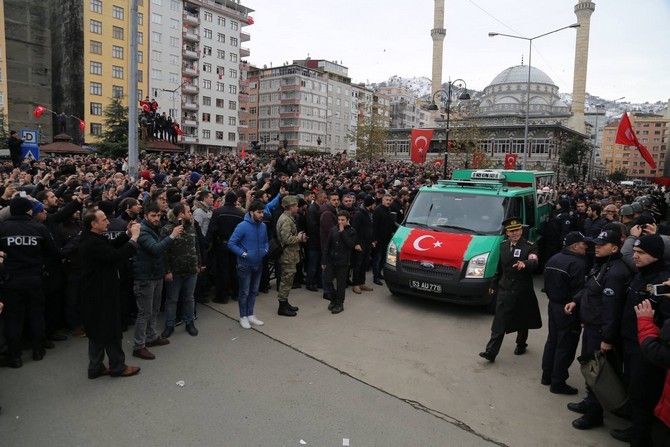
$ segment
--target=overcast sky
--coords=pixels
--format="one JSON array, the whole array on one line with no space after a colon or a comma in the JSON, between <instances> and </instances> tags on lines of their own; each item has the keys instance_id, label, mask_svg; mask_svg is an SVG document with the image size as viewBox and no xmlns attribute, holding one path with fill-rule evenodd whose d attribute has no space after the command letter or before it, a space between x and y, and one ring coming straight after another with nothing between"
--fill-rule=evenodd
<instances>
[{"instance_id":1,"label":"overcast sky","mask_svg":"<svg viewBox=\"0 0 670 447\"><path fill-rule=\"evenodd\" d=\"M381 82L394 75L405 77L424 76L430 78L432 70L432 41L430 35L434 18L434 0L242 0L242 4L255 10L252 14L255 24L244 28L251 36L251 41L243 43L251 50L250 63L259 66L277 66L307 57L342 62L354 82ZM670 42L670 0L594 0L597 8L591 18L591 25L586 92L611 100L626 96L624 102L667 101L670 97L670 58L667 53ZM469 88L483 90L503 69L528 61L528 41L503 37L488 37L489 31L532 37L578 22L573 9L578 0L445 0L443 82L463 78ZM574 61L576 29L567 29L533 41L532 64L551 77L562 93L571 93Z\"/></svg>"}]
</instances>

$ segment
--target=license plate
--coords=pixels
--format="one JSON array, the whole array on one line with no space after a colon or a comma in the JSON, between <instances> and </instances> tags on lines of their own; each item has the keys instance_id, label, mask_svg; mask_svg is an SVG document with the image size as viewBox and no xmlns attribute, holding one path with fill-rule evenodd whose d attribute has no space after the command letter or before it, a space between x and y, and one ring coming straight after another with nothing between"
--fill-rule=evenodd
<instances>
[{"instance_id":1,"label":"license plate","mask_svg":"<svg viewBox=\"0 0 670 447\"><path fill-rule=\"evenodd\" d=\"M442 285L413 280L409 280L409 286L414 289L431 292L436 293L442 293Z\"/></svg>"}]
</instances>

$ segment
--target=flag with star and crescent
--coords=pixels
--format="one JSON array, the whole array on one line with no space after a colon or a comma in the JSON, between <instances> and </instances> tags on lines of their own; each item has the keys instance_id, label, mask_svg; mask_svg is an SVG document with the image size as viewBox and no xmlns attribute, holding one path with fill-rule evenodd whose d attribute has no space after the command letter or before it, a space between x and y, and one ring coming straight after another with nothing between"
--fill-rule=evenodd
<instances>
[{"instance_id":1,"label":"flag with star and crescent","mask_svg":"<svg viewBox=\"0 0 670 447\"><path fill-rule=\"evenodd\" d=\"M434 262L440 264L446 265L460 269L463 263L465 253L472 239L472 235L429 231L418 229L413 229L408 236L403 245L400 256L401 260Z\"/></svg>"},{"instance_id":2,"label":"flag with star and crescent","mask_svg":"<svg viewBox=\"0 0 670 447\"><path fill-rule=\"evenodd\" d=\"M505 156L505 169L515 169L516 167L517 160L518 156L518 154L514 154L508 153Z\"/></svg>"},{"instance_id":3,"label":"flag with star and crescent","mask_svg":"<svg viewBox=\"0 0 670 447\"><path fill-rule=\"evenodd\" d=\"M425 163L433 133L433 129L412 129L411 134L411 143L410 158L412 162L419 163Z\"/></svg>"}]
</instances>

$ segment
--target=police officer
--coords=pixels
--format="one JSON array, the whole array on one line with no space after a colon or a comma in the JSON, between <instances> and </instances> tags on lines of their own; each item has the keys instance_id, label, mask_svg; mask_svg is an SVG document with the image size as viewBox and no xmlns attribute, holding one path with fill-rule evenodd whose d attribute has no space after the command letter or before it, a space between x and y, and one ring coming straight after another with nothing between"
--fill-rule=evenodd
<instances>
[{"instance_id":1,"label":"police officer","mask_svg":"<svg viewBox=\"0 0 670 447\"><path fill-rule=\"evenodd\" d=\"M560 199L552 216L547 223L544 241L544 246L543 259L547 260L557 253L561 251L562 247L562 243L565 239L568 233L572 230L575 225L573 219L573 215L570 209L570 203L568 199Z\"/></svg>"},{"instance_id":2,"label":"police officer","mask_svg":"<svg viewBox=\"0 0 670 447\"><path fill-rule=\"evenodd\" d=\"M45 255L57 255L56 249L47 227L31 218L33 206L27 198L16 196L10 202L11 217L0 223L0 251L5 253L5 267L6 279L2 286L2 294L4 305L5 336L7 340L8 350L4 365L14 368L22 367L21 348L24 322L27 316L31 332L33 348L33 360L37 361L42 360L45 354L44 344L45 340L45 301L42 285L42 271Z\"/></svg>"},{"instance_id":3,"label":"police officer","mask_svg":"<svg viewBox=\"0 0 670 447\"><path fill-rule=\"evenodd\" d=\"M577 394L578 390L565 382L569 375L568 370L574 360L581 330L580 322L578 316L566 314L564 308L583 287L586 273L585 255L587 246L583 234L574 230L566 235L563 251L553 256L546 264L544 272L544 288L548 297L548 335L542 360L542 374L541 383L545 385L551 385L550 389L551 393L571 395Z\"/></svg>"},{"instance_id":4,"label":"police officer","mask_svg":"<svg viewBox=\"0 0 670 447\"><path fill-rule=\"evenodd\" d=\"M533 287L533 272L538 266L537 246L522 237L522 221L518 216L505 220L502 224L505 229L507 237L500 245L500 257L497 271L491 283L489 291L491 295L497 293L497 300L496 311L491 330L491 337L486 346L486 350L478 355L493 363L499 351L506 333L517 332L515 355L521 355L526 352L527 344L528 330L540 328L542 323L536 296Z\"/></svg>"},{"instance_id":5,"label":"police officer","mask_svg":"<svg viewBox=\"0 0 670 447\"><path fill-rule=\"evenodd\" d=\"M595 245L595 262L587 277L585 286L565 308L566 313L572 314L578 310L583 327L582 344L582 356L586 356L596 351L608 352L621 345L620 326L630 272L624 263L620 252L621 234L614 230L604 230L592 241ZM567 404L568 409L584 415L572 422L574 428L585 430L603 425L603 409L591 389L587 386L587 397L580 402Z\"/></svg>"}]
</instances>

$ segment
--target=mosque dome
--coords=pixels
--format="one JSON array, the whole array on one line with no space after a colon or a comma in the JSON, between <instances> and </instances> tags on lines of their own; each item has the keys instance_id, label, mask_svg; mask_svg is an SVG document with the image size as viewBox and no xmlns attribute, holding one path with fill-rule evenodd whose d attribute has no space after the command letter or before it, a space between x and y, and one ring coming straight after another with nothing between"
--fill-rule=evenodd
<instances>
[{"instance_id":1,"label":"mosque dome","mask_svg":"<svg viewBox=\"0 0 670 447\"><path fill-rule=\"evenodd\" d=\"M491 86L500 84L521 83L528 83L528 66L524 65L518 65L506 69L496 76L489 85ZM549 76L541 70L535 67L530 67L530 78L531 84L542 84L555 85Z\"/></svg>"}]
</instances>

